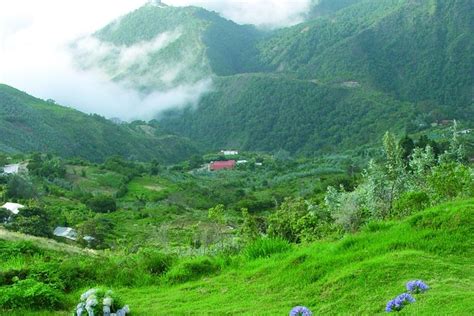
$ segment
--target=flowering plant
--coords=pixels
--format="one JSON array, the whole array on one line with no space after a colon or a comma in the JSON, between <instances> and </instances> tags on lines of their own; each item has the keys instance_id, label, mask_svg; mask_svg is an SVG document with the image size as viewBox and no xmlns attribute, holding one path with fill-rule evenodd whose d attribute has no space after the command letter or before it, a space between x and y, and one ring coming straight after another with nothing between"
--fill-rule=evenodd
<instances>
[{"instance_id":1,"label":"flowering plant","mask_svg":"<svg viewBox=\"0 0 474 316\"><path fill-rule=\"evenodd\" d=\"M406 287L409 292L416 294L422 293L426 292L429 288L423 281L419 280L415 280L407 282Z\"/></svg>"},{"instance_id":2,"label":"flowering plant","mask_svg":"<svg viewBox=\"0 0 474 316\"><path fill-rule=\"evenodd\" d=\"M289 316L312 316L312 312L306 307L302 306L296 306L290 311Z\"/></svg>"},{"instance_id":3,"label":"flowering plant","mask_svg":"<svg viewBox=\"0 0 474 316\"><path fill-rule=\"evenodd\" d=\"M415 300L410 294L406 293L403 293L398 296L392 300L387 303L386 308L386 312L400 311L401 310L407 305L411 303L415 302Z\"/></svg>"},{"instance_id":4,"label":"flowering plant","mask_svg":"<svg viewBox=\"0 0 474 316\"><path fill-rule=\"evenodd\" d=\"M123 306L120 300L113 292L109 290L99 289L90 289L81 295L80 302L77 306L74 315L77 316L100 316L98 315L110 316L114 315L119 316L124 316L130 313L129 307L127 305ZM121 308L119 307L124 306Z\"/></svg>"}]
</instances>

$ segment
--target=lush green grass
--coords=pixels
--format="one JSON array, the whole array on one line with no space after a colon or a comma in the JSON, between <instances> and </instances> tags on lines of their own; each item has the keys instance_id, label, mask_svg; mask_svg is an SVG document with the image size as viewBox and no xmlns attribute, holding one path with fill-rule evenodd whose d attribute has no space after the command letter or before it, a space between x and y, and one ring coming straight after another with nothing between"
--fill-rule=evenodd
<instances>
[{"instance_id":1,"label":"lush green grass","mask_svg":"<svg viewBox=\"0 0 474 316\"><path fill-rule=\"evenodd\" d=\"M421 212L400 222L372 222L360 233L348 236L336 242L324 241L292 247L282 247L281 242L259 241L237 256L200 257L174 260L170 268L162 268L168 257L142 254L104 258L104 264L96 268L98 276L102 275L137 315L198 314L286 315L293 306L301 304L309 307L317 314L352 314L363 315L384 313L385 302L405 291L405 282L414 279L422 279L431 287L427 293L416 295L417 302L405 308L401 314L420 315L472 315L474 311L473 295L474 269L473 231L474 199L445 204ZM77 290L67 295L68 302L76 300L79 294ZM80 282L84 288L97 286L97 281ZM84 261L82 268L92 269L93 261ZM259 244L264 248L265 256L260 256L256 248ZM22 311L20 315L46 315L40 313ZM150 267L164 269L151 274ZM116 278L105 277L111 272L118 274ZM68 267L75 270L73 262L69 261ZM25 265L19 261L18 266Z\"/></svg>"},{"instance_id":2,"label":"lush green grass","mask_svg":"<svg viewBox=\"0 0 474 316\"><path fill-rule=\"evenodd\" d=\"M453 315L472 315L474 311L473 297L474 293L473 234L474 200L443 205L426 211L400 223L372 223L360 234L349 236L338 242L321 242L306 246L265 259L250 261L243 260L234 267L227 268L219 275L176 286L123 289L121 293L136 313L168 314L207 313L277 315L285 315L295 304L307 305L317 314L370 314L383 313L385 304L388 300L405 291L405 282L414 279L422 279L432 287L426 294L416 296L417 302L406 308L402 313L416 315L448 314Z\"/></svg>"}]
</instances>

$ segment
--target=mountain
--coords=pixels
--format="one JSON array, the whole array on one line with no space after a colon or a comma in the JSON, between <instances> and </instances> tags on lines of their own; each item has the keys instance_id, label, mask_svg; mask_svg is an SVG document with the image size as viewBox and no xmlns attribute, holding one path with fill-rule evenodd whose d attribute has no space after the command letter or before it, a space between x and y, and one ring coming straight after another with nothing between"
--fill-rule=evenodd
<instances>
[{"instance_id":1,"label":"mountain","mask_svg":"<svg viewBox=\"0 0 474 316\"><path fill-rule=\"evenodd\" d=\"M474 38L472 31L474 24L472 17L474 2L467 0L441 1L382 0L378 1L363 1L339 11L332 16L319 18L283 31L261 44L261 53L266 63L276 71L297 73L299 77L319 80L327 82L353 80L365 83L376 89L390 94L399 99L417 102L430 100L440 104L445 104L458 108L465 108L472 103L472 88L474 84L472 73L474 69Z\"/></svg>"},{"instance_id":2,"label":"mountain","mask_svg":"<svg viewBox=\"0 0 474 316\"><path fill-rule=\"evenodd\" d=\"M295 26L274 31L262 31L249 26L239 25L220 17L217 13L194 7L176 7L149 4L117 20L90 37L102 45L110 48L100 60L77 44L78 62L85 67L104 69L113 79L146 92L197 82L212 77L213 89L201 98L198 106L165 113L158 119L167 131L190 138L200 143L204 150L214 150L225 146L251 150L284 150L303 154L352 148L376 142L386 130L402 133L419 131L440 120L455 119L474 124L474 108L472 92L474 63L472 1L466 0L443 1L393 0L315 0L307 21ZM133 66L122 67L128 56L133 56Z\"/></svg>"},{"instance_id":3,"label":"mountain","mask_svg":"<svg viewBox=\"0 0 474 316\"><path fill-rule=\"evenodd\" d=\"M197 7L186 7L182 8L150 3L122 17L90 36L78 40L72 47L77 63L84 69L98 68L108 74L112 80L119 82L144 92L168 88L186 84L192 84L214 75L228 75L258 69L258 63L252 61L258 54L255 43L264 35L251 26L241 26L216 14Z\"/></svg>"},{"instance_id":4,"label":"mountain","mask_svg":"<svg viewBox=\"0 0 474 316\"><path fill-rule=\"evenodd\" d=\"M168 135L162 132L157 124L141 122L135 122L131 124L117 124L97 115L88 115L72 109L58 105L51 101L47 102L5 85L0 85L0 151L15 153L37 151L55 153L64 157L80 157L95 161L100 161L112 155L119 155L126 158L133 158L139 160L147 160L156 159L163 162L177 161L186 158L197 151L190 141L180 137Z\"/></svg>"}]
</instances>

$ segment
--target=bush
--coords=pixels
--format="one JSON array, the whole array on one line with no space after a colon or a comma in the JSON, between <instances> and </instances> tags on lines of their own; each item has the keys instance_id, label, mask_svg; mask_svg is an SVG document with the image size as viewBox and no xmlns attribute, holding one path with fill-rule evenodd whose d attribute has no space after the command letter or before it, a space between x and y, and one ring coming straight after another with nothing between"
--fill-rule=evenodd
<instances>
[{"instance_id":1,"label":"bush","mask_svg":"<svg viewBox=\"0 0 474 316\"><path fill-rule=\"evenodd\" d=\"M431 175L428 179L429 186L433 193L433 199L439 201L448 200L460 196L471 196L474 192L474 181L469 167L456 163L446 163L438 166L434 169Z\"/></svg>"},{"instance_id":2,"label":"bush","mask_svg":"<svg viewBox=\"0 0 474 316\"><path fill-rule=\"evenodd\" d=\"M52 234L52 230L51 221L49 216L44 209L37 207L25 207L16 215L12 216L11 220L6 227L9 229L20 232L26 234L43 237L50 237Z\"/></svg>"},{"instance_id":3,"label":"bush","mask_svg":"<svg viewBox=\"0 0 474 316\"><path fill-rule=\"evenodd\" d=\"M0 287L0 308L5 310L22 308L33 309L52 309L57 310L63 308L64 297L61 292L46 284L31 279L27 279L16 282L13 285Z\"/></svg>"},{"instance_id":4,"label":"bush","mask_svg":"<svg viewBox=\"0 0 474 316\"><path fill-rule=\"evenodd\" d=\"M209 275L215 273L220 270L220 267L215 261L208 257L199 257L190 259L179 262L178 264L174 266L166 273L165 278L166 281L173 284L177 283L181 283L196 279L200 277L205 275Z\"/></svg>"},{"instance_id":5,"label":"bush","mask_svg":"<svg viewBox=\"0 0 474 316\"><path fill-rule=\"evenodd\" d=\"M291 249L291 246L289 242L283 239L278 238L274 239L268 238L261 238L248 245L243 251L244 256L249 259L266 258L278 253L282 253L287 251Z\"/></svg>"},{"instance_id":6,"label":"bush","mask_svg":"<svg viewBox=\"0 0 474 316\"><path fill-rule=\"evenodd\" d=\"M172 256L164 254L158 251L150 249L141 250L137 255L138 255L139 264L149 273L153 275L161 275L167 271L171 267L174 258Z\"/></svg>"},{"instance_id":7,"label":"bush","mask_svg":"<svg viewBox=\"0 0 474 316\"><path fill-rule=\"evenodd\" d=\"M424 209L429 206L430 202L429 196L424 192L407 192L402 195L399 199L395 201L394 207L392 211L392 217L401 218L408 216Z\"/></svg>"},{"instance_id":8,"label":"bush","mask_svg":"<svg viewBox=\"0 0 474 316\"><path fill-rule=\"evenodd\" d=\"M6 188L6 192L5 194L7 198L14 199L30 199L36 197L37 193L32 183L22 177L18 175L14 175L9 178Z\"/></svg>"},{"instance_id":9,"label":"bush","mask_svg":"<svg viewBox=\"0 0 474 316\"><path fill-rule=\"evenodd\" d=\"M117 210L117 207L115 199L113 197L105 195L99 195L89 199L87 202L88 207L89 207L94 211L100 213L108 213L113 212Z\"/></svg>"}]
</instances>

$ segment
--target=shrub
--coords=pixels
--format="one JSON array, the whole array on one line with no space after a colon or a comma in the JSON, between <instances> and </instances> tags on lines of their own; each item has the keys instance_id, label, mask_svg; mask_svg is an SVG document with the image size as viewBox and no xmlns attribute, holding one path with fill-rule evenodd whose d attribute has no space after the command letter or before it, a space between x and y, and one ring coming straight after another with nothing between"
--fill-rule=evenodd
<instances>
[{"instance_id":1,"label":"shrub","mask_svg":"<svg viewBox=\"0 0 474 316\"><path fill-rule=\"evenodd\" d=\"M11 220L6 227L9 229L20 232L26 234L43 237L50 237L52 233L52 229L51 222L49 215L44 209L36 207L25 207L16 215L12 216Z\"/></svg>"},{"instance_id":2,"label":"shrub","mask_svg":"<svg viewBox=\"0 0 474 316\"><path fill-rule=\"evenodd\" d=\"M209 275L215 273L220 270L220 267L215 261L208 257L199 257L190 259L179 262L178 264L174 266L167 272L165 276L165 280L171 283L180 283L185 282L196 279L200 277L205 275Z\"/></svg>"},{"instance_id":3,"label":"shrub","mask_svg":"<svg viewBox=\"0 0 474 316\"><path fill-rule=\"evenodd\" d=\"M407 192L402 195L397 201L395 201L394 207L392 211L392 217L401 218L405 217L422 210L429 206L430 202L429 196L424 192Z\"/></svg>"},{"instance_id":4,"label":"shrub","mask_svg":"<svg viewBox=\"0 0 474 316\"><path fill-rule=\"evenodd\" d=\"M474 192L474 181L469 167L456 163L445 163L436 167L428 179L429 186L433 193L435 200L440 201L452 199L459 196L471 196Z\"/></svg>"},{"instance_id":5,"label":"shrub","mask_svg":"<svg viewBox=\"0 0 474 316\"><path fill-rule=\"evenodd\" d=\"M107 213L116 211L117 207L115 199L113 197L105 195L99 195L89 199L87 202L88 207L89 207L94 211L100 213Z\"/></svg>"},{"instance_id":6,"label":"shrub","mask_svg":"<svg viewBox=\"0 0 474 316\"><path fill-rule=\"evenodd\" d=\"M12 285L0 287L0 309L15 309L19 308L38 309L61 309L63 306L64 298L61 292L46 284L30 279L26 279L17 282Z\"/></svg>"},{"instance_id":7,"label":"shrub","mask_svg":"<svg viewBox=\"0 0 474 316\"><path fill-rule=\"evenodd\" d=\"M7 198L14 199L30 199L36 197L37 193L32 183L22 177L18 175L14 175L9 178L7 183L5 195Z\"/></svg>"},{"instance_id":8,"label":"shrub","mask_svg":"<svg viewBox=\"0 0 474 316\"><path fill-rule=\"evenodd\" d=\"M140 265L149 273L153 275L160 275L166 272L171 267L174 258L172 256L164 254L158 251L150 249L146 249L139 252L138 255Z\"/></svg>"},{"instance_id":9,"label":"shrub","mask_svg":"<svg viewBox=\"0 0 474 316\"><path fill-rule=\"evenodd\" d=\"M244 256L251 260L259 258L264 258L272 256L272 255L285 252L291 249L291 246L289 242L283 239L277 238L273 239L269 238L261 238L248 245L243 251Z\"/></svg>"}]
</instances>

